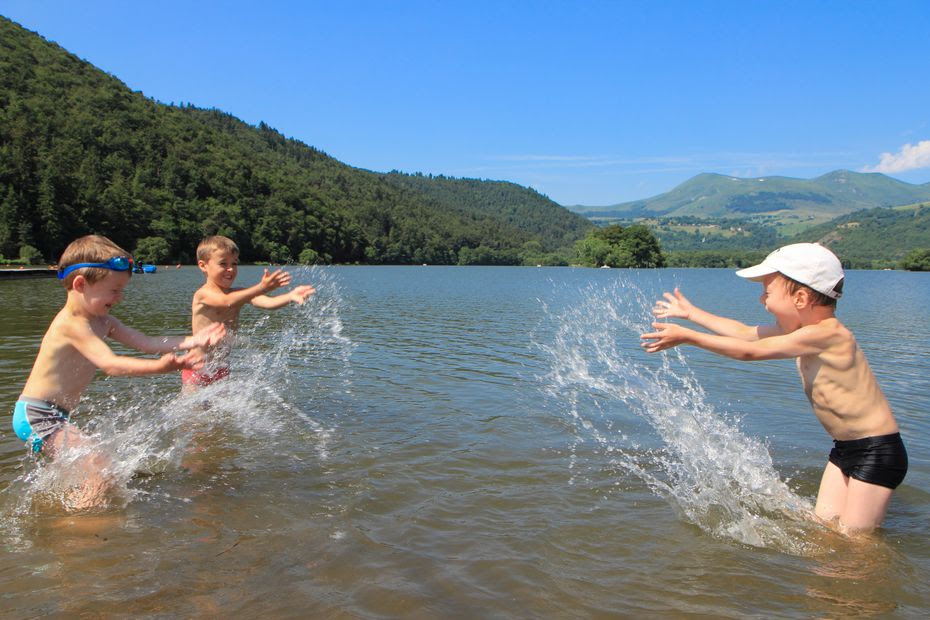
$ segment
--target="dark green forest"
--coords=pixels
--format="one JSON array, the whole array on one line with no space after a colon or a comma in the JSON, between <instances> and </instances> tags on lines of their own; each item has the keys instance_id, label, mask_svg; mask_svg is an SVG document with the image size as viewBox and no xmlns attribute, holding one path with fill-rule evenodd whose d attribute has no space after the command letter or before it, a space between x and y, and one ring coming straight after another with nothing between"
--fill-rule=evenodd
<instances>
[{"instance_id":1,"label":"dark green forest","mask_svg":"<svg viewBox=\"0 0 930 620\"><path fill-rule=\"evenodd\" d=\"M427 196L446 212L454 214L481 227L504 226L518 234L510 247L489 247L486 243L460 254L460 264L566 264L573 259L572 244L592 228L592 224L585 218L569 212L556 203L513 183L417 174L411 175L393 171L384 178L400 188ZM495 237L488 229L487 239ZM510 255L517 250L516 260Z\"/></svg>"},{"instance_id":2,"label":"dark green forest","mask_svg":"<svg viewBox=\"0 0 930 620\"><path fill-rule=\"evenodd\" d=\"M368 263L373 264L560 264L572 259L575 244L593 225L534 191L508 183L372 172L350 167L299 141L290 139L263 123L253 127L220 110L158 103L37 35L0 16L0 255L54 261L69 241L88 232L102 234L153 262L190 262L198 241L207 234L226 234L239 244L243 261Z\"/></svg>"}]
</instances>

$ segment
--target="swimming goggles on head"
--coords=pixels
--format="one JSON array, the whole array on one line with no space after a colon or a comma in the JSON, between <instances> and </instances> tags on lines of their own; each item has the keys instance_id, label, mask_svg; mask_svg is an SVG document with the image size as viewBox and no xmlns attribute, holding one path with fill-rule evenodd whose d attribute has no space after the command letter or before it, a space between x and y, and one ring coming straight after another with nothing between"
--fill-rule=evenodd
<instances>
[{"instance_id":1,"label":"swimming goggles on head","mask_svg":"<svg viewBox=\"0 0 930 620\"><path fill-rule=\"evenodd\" d=\"M102 263L80 263L69 266L58 272L58 279L62 280L75 270L83 268L101 268L116 271L131 271L133 268L133 259L129 257L113 257Z\"/></svg>"}]
</instances>

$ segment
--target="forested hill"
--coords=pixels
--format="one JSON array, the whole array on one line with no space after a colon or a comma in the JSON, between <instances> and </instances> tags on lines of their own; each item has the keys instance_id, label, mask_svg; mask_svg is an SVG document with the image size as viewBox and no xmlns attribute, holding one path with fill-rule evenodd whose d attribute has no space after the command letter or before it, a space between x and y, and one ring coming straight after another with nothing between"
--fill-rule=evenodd
<instances>
[{"instance_id":1,"label":"forested hill","mask_svg":"<svg viewBox=\"0 0 930 620\"><path fill-rule=\"evenodd\" d=\"M485 218L497 225L520 228L533 235L541 242L544 250L551 250L568 245L580 238L591 225L587 219L569 211L560 205L530 189L509 182L451 178L443 176L430 176L419 174L405 174L394 171L385 177L395 185L427 195L448 211L458 213L465 217L477 219Z\"/></svg>"},{"instance_id":2,"label":"forested hill","mask_svg":"<svg viewBox=\"0 0 930 620\"><path fill-rule=\"evenodd\" d=\"M582 237L588 223L533 191L504 183L380 174L354 168L262 124L255 128L221 111L161 104L129 89L124 83L0 16L0 255L14 257L26 247L36 247L47 260L54 260L70 239L92 232L104 234L131 251L141 243L167 260L190 260L202 235L219 233L236 239L245 261L266 260L282 262L315 255L325 261L343 262L447 264L489 256L492 262L518 262L525 248L548 252Z\"/></svg>"},{"instance_id":3,"label":"forested hill","mask_svg":"<svg viewBox=\"0 0 930 620\"><path fill-rule=\"evenodd\" d=\"M891 208L877 208L858 211L837 218L827 223L812 227L787 242L816 241L829 246L849 266L856 268L876 268L897 266L913 250L930 248L930 202L920 204Z\"/></svg>"}]
</instances>

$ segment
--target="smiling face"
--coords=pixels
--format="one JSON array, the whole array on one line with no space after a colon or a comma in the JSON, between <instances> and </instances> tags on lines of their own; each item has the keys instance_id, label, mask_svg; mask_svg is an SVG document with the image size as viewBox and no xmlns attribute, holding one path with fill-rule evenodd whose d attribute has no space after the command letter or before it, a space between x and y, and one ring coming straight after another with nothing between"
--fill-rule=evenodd
<instances>
[{"instance_id":1,"label":"smiling face","mask_svg":"<svg viewBox=\"0 0 930 620\"><path fill-rule=\"evenodd\" d=\"M198 260L198 266L205 275L208 281L225 290L231 288L238 272L238 263L239 259L238 254L230 251L217 249L212 251L210 257L206 260Z\"/></svg>"},{"instance_id":2,"label":"smiling face","mask_svg":"<svg viewBox=\"0 0 930 620\"><path fill-rule=\"evenodd\" d=\"M92 283L85 280L80 275L81 280L75 280L75 289L82 297L84 306L90 315L99 316L106 316L112 308L122 300L124 290L130 279L130 275L128 271L123 272L111 271L102 279Z\"/></svg>"},{"instance_id":3,"label":"smiling face","mask_svg":"<svg viewBox=\"0 0 930 620\"><path fill-rule=\"evenodd\" d=\"M805 301L799 298L804 295L801 290L791 294L788 289L786 280L778 273L767 275L762 282L763 290L760 301L768 312L774 316L778 325L786 332L794 331L801 326L801 319L798 311Z\"/></svg>"}]
</instances>

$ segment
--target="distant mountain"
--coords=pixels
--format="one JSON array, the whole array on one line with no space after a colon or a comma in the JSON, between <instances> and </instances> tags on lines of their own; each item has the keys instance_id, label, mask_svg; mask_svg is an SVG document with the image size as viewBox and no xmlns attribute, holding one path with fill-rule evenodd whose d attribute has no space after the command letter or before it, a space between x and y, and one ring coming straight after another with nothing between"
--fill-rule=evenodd
<instances>
[{"instance_id":1,"label":"distant mountain","mask_svg":"<svg viewBox=\"0 0 930 620\"><path fill-rule=\"evenodd\" d=\"M779 220L808 220L812 223L825 221L846 213L862 209L897 206L930 200L930 184L916 185L900 181L878 173L859 173L846 170L838 170L812 179L801 179L777 176L746 179L710 173L699 174L666 193L647 199L628 202L606 207L572 207L576 211L590 218L639 218L670 217L743 218L766 215Z\"/></svg>"}]
</instances>

